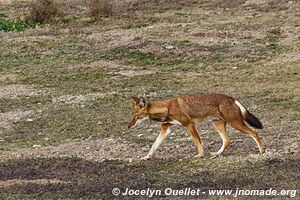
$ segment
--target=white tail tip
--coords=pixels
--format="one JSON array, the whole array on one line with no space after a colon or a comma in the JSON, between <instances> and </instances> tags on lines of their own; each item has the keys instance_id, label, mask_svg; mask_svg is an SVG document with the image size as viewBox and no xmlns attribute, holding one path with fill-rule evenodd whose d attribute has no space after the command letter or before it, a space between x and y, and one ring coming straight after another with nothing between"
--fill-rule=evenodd
<instances>
[{"instance_id":1,"label":"white tail tip","mask_svg":"<svg viewBox=\"0 0 300 200\"><path fill-rule=\"evenodd\" d=\"M247 111L245 107L237 100L235 100L235 104L238 105L240 109L242 114L248 113L247 112Z\"/></svg>"}]
</instances>

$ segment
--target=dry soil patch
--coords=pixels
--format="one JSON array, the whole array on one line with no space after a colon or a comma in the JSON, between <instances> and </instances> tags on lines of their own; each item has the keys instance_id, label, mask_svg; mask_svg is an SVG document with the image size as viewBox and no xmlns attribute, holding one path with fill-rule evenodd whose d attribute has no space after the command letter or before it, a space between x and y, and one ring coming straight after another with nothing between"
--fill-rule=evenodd
<instances>
[{"instance_id":1,"label":"dry soil patch","mask_svg":"<svg viewBox=\"0 0 300 200\"><path fill-rule=\"evenodd\" d=\"M14 84L12 85L6 85L0 86L0 98L7 98L14 99L20 96L34 96L43 95L44 93L43 91L39 90L36 89L31 86L18 84Z\"/></svg>"}]
</instances>

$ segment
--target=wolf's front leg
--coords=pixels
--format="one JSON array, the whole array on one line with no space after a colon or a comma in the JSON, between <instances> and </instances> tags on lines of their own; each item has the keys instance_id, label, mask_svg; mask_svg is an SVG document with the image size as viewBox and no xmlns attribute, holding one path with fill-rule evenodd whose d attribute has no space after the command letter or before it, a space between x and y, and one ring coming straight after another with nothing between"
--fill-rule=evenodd
<instances>
[{"instance_id":1,"label":"wolf's front leg","mask_svg":"<svg viewBox=\"0 0 300 200\"><path fill-rule=\"evenodd\" d=\"M202 143L196 128L194 123L189 123L187 126L188 131L192 137L197 146L198 150L198 155L195 157L202 158L204 154Z\"/></svg>"},{"instance_id":2,"label":"wolf's front leg","mask_svg":"<svg viewBox=\"0 0 300 200\"><path fill-rule=\"evenodd\" d=\"M170 130L171 124L165 123L167 124L162 124L161 127L161 131L160 133L153 144L150 150L146 156L141 158L142 160L146 160L150 158L150 157L155 151L163 142L171 132L171 128Z\"/></svg>"}]
</instances>

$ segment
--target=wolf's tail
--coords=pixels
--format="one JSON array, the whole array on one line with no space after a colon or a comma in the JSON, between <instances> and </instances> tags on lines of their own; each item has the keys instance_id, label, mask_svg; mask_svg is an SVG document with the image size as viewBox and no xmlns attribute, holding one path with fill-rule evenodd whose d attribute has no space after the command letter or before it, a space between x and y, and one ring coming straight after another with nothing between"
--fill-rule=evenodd
<instances>
[{"instance_id":1,"label":"wolf's tail","mask_svg":"<svg viewBox=\"0 0 300 200\"><path fill-rule=\"evenodd\" d=\"M242 116L244 120L245 121L250 125L255 128L260 129L264 128L263 127L263 126L259 119L252 114L237 100L235 100L235 104L239 106Z\"/></svg>"}]
</instances>

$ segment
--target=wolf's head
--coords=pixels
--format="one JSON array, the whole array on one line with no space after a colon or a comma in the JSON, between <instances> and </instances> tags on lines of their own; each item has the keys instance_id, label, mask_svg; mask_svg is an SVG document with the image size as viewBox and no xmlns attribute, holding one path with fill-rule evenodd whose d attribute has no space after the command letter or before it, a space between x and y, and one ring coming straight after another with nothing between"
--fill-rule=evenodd
<instances>
[{"instance_id":1,"label":"wolf's head","mask_svg":"<svg viewBox=\"0 0 300 200\"><path fill-rule=\"evenodd\" d=\"M145 102L144 98L140 97L141 98L136 97L132 97L135 103L134 109L132 113L132 119L129 121L128 128L132 128L140 124L145 120L149 118L148 108L148 104Z\"/></svg>"}]
</instances>

